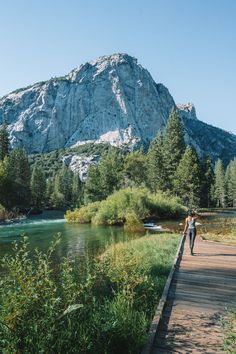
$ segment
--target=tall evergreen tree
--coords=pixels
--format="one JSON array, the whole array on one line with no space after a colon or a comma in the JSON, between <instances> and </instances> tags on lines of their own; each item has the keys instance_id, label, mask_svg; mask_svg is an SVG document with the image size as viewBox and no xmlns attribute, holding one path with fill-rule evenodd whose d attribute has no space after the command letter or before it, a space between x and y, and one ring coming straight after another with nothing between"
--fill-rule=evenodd
<instances>
[{"instance_id":1,"label":"tall evergreen tree","mask_svg":"<svg viewBox=\"0 0 236 354\"><path fill-rule=\"evenodd\" d=\"M81 182L78 174L74 174L72 181L72 202L73 206L78 206L80 204L81 200L80 201L82 194L82 182Z\"/></svg>"},{"instance_id":2,"label":"tall evergreen tree","mask_svg":"<svg viewBox=\"0 0 236 354\"><path fill-rule=\"evenodd\" d=\"M152 191L163 190L163 191L167 190L168 187L167 182L168 179L167 172L165 164L164 155L164 137L162 132L160 131L154 139L151 144L149 148L148 155L148 182L149 186Z\"/></svg>"},{"instance_id":3,"label":"tall evergreen tree","mask_svg":"<svg viewBox=\"0 0 236 354\"><path fill-rule=\"evenodd\" d=\"M99 166L97 165L90 165L88 171L87 178L85 183L84 192L84 200L85 204L89 203L90 202L99 201L103 199L103 193L101 189L100 180L100 175Z\"/></svg>"},{"instance_id":4,"label":"tall evergreen tree","mask_svg":"<svg viewBox=\"0 0 236 354\"><path fill-rule=\"evenodd\" d=\"M175 193L181 198L184 204L191 208L199 206L200 199L201 183L201 171L200 162L196 150L192 147L188 146L185 151L182 157L175 173L173 181L174 189Z\"/></svg>"},{"instance_id":5,"label":"tall evergreen tree","mask_svg":"<svg viewBox=\"0 0 236 354\"><path fill-rule=\"evenodd\" d=\"M63 207L70 206L72 201L72 187L73 173L70 169L70 168L64 165L60 171L58 173L55 178L54 191L51 198L55 207Z\"/></svg>"},{"instance_id":6,"label":"tall evergreen tree","mask_svg":"<svg viewBox=\"0 0 236 354\"><path fill-rule=\"evenodd\" d=\"M147 156L142 152L144 151L135 151L130 153L125 157L124 166L124 172L126 180L126 186L132 185L140 186L141 184L145 184L147 181Z\"/></svg>"},{"instance_id":7,"label":"tall evergreen tree","mask_svg":"<svg viewBox=\"0 0 236 354\"><path fill-rule=\"evenodd\" d=\"M212 202L212 195L211 191L214 184L214 172L211 161L210 156L206 155L203 160L202 164L201 165L201 196L200 205L203 207L210 207Z\"/></svg>"},{"instance_id":8,"label":"tall evergreen tree","mask_svg":"<svg viewBox=\"0 0 236 354\"><path fill-rule=\"evenodd\" d=\"M54 190L55 179L53 178L51 178L47 180L46 184L45 201L45 205L49 207L52 207L53 205L52 197Z\"/></svg>"},{"instance_id":9,"label":"tall evergreen tree","mask_svg":"<svg viewBox=\"0 0 236 354\"><path fill-rule=\"evenodd\" d=\"M214 192L213 190L215 202L217 207L225 207L226 205L226 194L225 177L225 173L222 162L219 158L217 161L216 161L214 173L215 171L215 175Z\"/></svg>"},{"instance_id":10,"label":"tall evergreen tree","mask_svg":"<svg viewBox=\"0 0 236 354\"><path fill-rule=\"evenodd\" d=\"M0 161L3 161L6 155L7 156L9 153L9 135L7 130L7 126L6 123L2 124L2 125L0 129Z\"/></svg>"},{"instance_id":11,"label":"tall evergreen tree","mask_svg":"<svg viewBox=\"0 0 236 354\"><path fill-rule=\"evenodd\" d=\"M24 149L20 148L16 148L18 149L13 150L9 156L8 167L8 172L11 179L13 183L13 190L12 203L17 206L24 207L29 205L31 199L30 188L30 177L31 179L30 166L28 161L28 157Z\"/></svg>"},{"instance_id":12,"label":"tall evergreen tree","mask_svg":"<svg viewBox=\"0 0 236 354\"><path fill-rule=\"evenodd\" d=\"M229 207L235 207L236 205L236 158L233 159L235 160L230 161L230 162L227 167L225 175L225 179L226 197L226 202Z\"/></svg>"},{"instance_id":13,"label":"tall evergreen tree","mask_svg":"<svg viewBox=\"0 0 236 354\"><path fill-rule=\"evenodd\" d=\"M39 167L35 166L32 173L30 186L31 188L31 192L32 202L33 206L40 207L42 207L45 201L46 184L46 180L45 176L43 172Z\"/></svg>"},{"instance_id":14,"label":"tall evergreen tree","mask_svg":"<svg viewBox=\"0 0 236 354\"><path fill-rule=\"evenodd\" d=\"M166 189L171 191L173 188L174 176L178 165L182 157L186 147L184 139L184 129L178 112L175 109L171 114L169 118L165 129L164 138L164 167L166 171Z\"/></svg>"},{"instance_id":15,"label":"tall evergreen tree","mask_svg":"<svg viewBox=\"0 0 236 354\"><path fill-rule=\"evenodd\" d=\"M111 151L102 157L101 162L96 166L90 166L87 179L85 185L84 191L84 195L85 203L93 201L103 200L114 191L119 189L123 184L123 164L124 166L123 156L119 152L115 151Z\"/></svg>"},{"instance_id":16,"label":"tall evergreen tree","mask_svg":"<svg viewBox=\"0 0 236 354\"><path fill-rule=\"evenodd\" d=\"M12 199L14 191L13 181L10 175L9 174L9 164L8 157L4 157L4 161L0 161L0 204L1 204L8 209L9 209L14 206L13 200Z\"/></svg>"}]
</instances>

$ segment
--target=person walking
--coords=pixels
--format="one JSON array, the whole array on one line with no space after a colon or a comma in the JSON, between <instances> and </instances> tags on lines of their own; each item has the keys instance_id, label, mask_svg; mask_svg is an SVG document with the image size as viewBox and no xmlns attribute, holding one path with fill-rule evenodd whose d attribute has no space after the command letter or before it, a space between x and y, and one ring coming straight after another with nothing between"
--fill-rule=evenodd
<instances>
[{"instance_id":1,"label":"person walking","mask_svg":"<svg viewBox=\"0 0 236 354\"><path fill-rule=\"evenodd\" d=\"M193 251L195 239L196 237L196 224L195 226L196 221L198 218L199 217L196 211L190 210L188 213L188 217L185 219L184 234L188 236L189 238L190 255L194 255Z\"/></svg>"}]
</instances>

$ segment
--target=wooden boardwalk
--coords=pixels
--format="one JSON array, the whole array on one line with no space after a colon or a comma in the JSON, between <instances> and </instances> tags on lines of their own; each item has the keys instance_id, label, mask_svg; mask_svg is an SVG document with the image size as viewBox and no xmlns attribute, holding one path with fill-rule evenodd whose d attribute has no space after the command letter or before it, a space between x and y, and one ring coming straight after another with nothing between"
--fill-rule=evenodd
<instances>
[{"instance_id":1,"label":"wooden boardwalk","mask_svg":"<svg viewBox=\"0 0 236 354\"><path fill-rule=\"evenodd\" d=\"M223 353L221 345L221 334L219 321L226 308L231 306L236 299L236 246L231 246L215 243L203 241L197 238L195 243L194 256L189 255L188 243L188 239L185 241L184 252L180 263L175 272L169 291L166 303L151 353L153 354L170 353L199 353L210 354Z\"/></svg>"}]
</instances>

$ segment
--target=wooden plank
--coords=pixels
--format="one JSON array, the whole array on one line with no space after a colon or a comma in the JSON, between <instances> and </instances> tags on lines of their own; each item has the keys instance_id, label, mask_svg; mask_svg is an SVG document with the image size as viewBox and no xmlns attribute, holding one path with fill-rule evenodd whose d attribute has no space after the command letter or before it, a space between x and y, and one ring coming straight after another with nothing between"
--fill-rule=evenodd
<instances>
[{"instance_id":1,"label":"wooden plank","mask_svg":"<svg viewBox=\"0 0 236 354\"><path fill-rule=\"evenodd\" d=\"M172 267L165 285L165 287L157 308L149 330L147 342L142 351L141 354L149 354L153 345L156 334L157 329L162 315L163 311L167 298L169 290L175 270L177 266L177 264L183 250L184 240L185 242L185 237L184 234L181 238L177 252Z\"/></svg>"},{"instance_id":2,"label":"wooden plank","mask_svg":"<svg viewBox=\"0 0 236 354\"><path fill-rule=\"evenodd\" d=\"M166 302L161 319L159 322L157 334L152 350L148 353L156 354L163 353L223 353L221 342L220 316L225 312L226 307L230 307L235 299L236 289L236 246L215 244L201 241L198 237L195 244L196 256L188 256L188 247L185 243L184 252L180 264L173 277Z\"/></svg>"}]
</instances>

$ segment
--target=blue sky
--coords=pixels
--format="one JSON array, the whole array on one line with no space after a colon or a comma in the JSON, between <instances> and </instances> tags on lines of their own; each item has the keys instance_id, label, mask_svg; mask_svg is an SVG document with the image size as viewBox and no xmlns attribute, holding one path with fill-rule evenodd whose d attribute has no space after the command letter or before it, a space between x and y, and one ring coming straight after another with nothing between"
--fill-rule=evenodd
<instances>
[{"instance_id":1,"label":"blue sky","mask_svg":"<svg viewBox=\"0 0 236 354\"><path fill-rule=\"evenodd\" d=\"M125 52L136 57L141 65L149 70L155 80L166 85L177 103L194 102L197 112L198 118L208 123L236 133L236 4L236 0L79 0L9 0L0 2L0 97L15 89L56 76L64 75L80 64L106 54Z\"/></svg>"}]
</instances>

